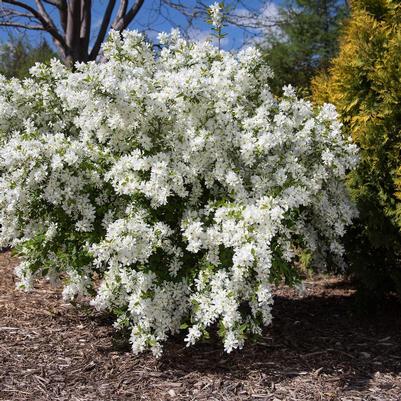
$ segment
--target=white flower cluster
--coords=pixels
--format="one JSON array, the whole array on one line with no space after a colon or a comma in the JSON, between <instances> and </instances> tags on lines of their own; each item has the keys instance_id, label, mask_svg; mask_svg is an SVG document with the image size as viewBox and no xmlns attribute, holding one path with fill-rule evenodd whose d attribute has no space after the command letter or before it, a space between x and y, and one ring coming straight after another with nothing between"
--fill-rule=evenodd
<instances>
[{"instance_id":1,"label":"white flower cluster","mask_svg":"<svg viewBox=\"0 0 401 401\"><path fill-rule=\"evenodd\" d=\"M208 11L210 16L211 22L211 24L215 27L213 28L219 29L222 27L223 21L223 9L222 5L218 2L213 3L210 7L209 5Z\"/></svg>"},{"instance_id":2,"label":"white flower cluster","mask_svg":"<svg viewBox=\"0 0 401 401\"><path fill-rule=\"evenodd\" d=\"M157 55L138 32L112 33L103 50L108 62L80 64L73 73L54 60L50 66L35 65L31 78L21 81L0 79L0 246L12 245L19 251L23 262L18 269L21 285L27 289L38 276L65 280L64 295L68 300L84 294L98 310L110 310L117 315L116 326L130 328L133 352L150 349L158 356L167 337L181 330L187 330L186 342L189 346L216 326L227 351L242 347L247 336L260 334L262 327L271 323L271 284L282 279L296 283L297 266L305 252L321 267L328 260L341 262L342 247L339 241L354 214L343 182L346 171L354 166L357 159L355 146L343 139L333 106L327 105L316 111L309 102L297 99L292 87L287 87L281 100L274 99L266 83L271 75L256 49L249 48L236 54L220 51L209 43L185 42L175 30L171 35L162 34L163 48Z\"/></svg>"}]
</instances>

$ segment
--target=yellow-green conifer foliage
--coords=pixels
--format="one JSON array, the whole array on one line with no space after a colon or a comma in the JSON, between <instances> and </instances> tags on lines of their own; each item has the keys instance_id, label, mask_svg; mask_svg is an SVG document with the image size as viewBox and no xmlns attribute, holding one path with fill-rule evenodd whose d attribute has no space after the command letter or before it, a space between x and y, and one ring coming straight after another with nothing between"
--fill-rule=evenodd
<instances>
[{"instance_id":1,"label":"yellow-green conifer foliage","mask_svg":"<svg viewBox=\"0 0 401 401\"><path fill-rule=\"evenodd\" d=\"M333 61L328 75L320 75L313 80L313 95L316 102L331 102L336 106L344 125L344 133L351 136L361 149L361 162L357 170L350 174L349 185L360 209L360 220L350 235L350 251L352 264L364 281L366 289L371 291L396 289L401 293L401 104L401 0L352 0L351 5L351 16L341 39L339 55Z\"/></svg>"}]
</instances>

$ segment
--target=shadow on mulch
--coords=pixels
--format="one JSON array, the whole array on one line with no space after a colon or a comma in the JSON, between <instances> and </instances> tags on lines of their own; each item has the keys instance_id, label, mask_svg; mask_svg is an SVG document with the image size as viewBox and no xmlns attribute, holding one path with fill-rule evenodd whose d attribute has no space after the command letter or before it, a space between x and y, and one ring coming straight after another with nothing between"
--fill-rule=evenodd
<instances>
[{"instance_id":1,"label":"shadow on mulch","mask_svg":"<svg viewBox=\"0 0 401 401\"><path fill-rule=\"evenodd\" d=\"M376 400L401 401L401 308L395 301L380 305L374 315L356 313L354 306L355 290L339 278L318 277L306 282L306 296L301 298L293 289L281 287L276 290L273 325L265 331L262 341L247 343L243 350L225 354L219 341L211 340L186 349L182 336L175 336L166 346L163 355L159 360L148 354L135 356L129 351L119 335L114 332L107 317L93 315L89 308L73 308L62 303L59 292L43 284L31 295L15 291L12 274L13 260L11 264L0 266L0 367L0 400L50 400L54 401L73 400L79 401L106 400L192 400L196 401L227 400L305 401L310 400Z\"/></svg>"},{"instance_id":2,"label":"shadow on mulch","mask_svg":"<svg viewBox=\"0 0 401 401\"><path fill-rule=\"evenodd\" d=\"M401 313L394 304L385 305L373 315L368 317L354 313L354 296L311 296L300 299L295 299L279 296L275 298L273 326L266 332L263 341L255 344L247 344L242 351L236 351L229 355L223 353L219 343L207 343L196 346L192 349L183 348L181 343L168 346L161 360L161 369L180 368L183 372L196 371L203 373L214 373L227 372L239 379L246 377L249 372L255 369L265 374L267 380L281 381L286 378L313 372L331 374L340 371L340 379L347 387L364 389L375 372L397 374L401 372Z\"/></svg>"},{"instance_id":3,"label":"shadow on mulch","mask_svg":"<svg viewBox=\"0 0 401 401\"><path fill-rule=\"evenodd\" d=\"M247 343L243 350L227 354L222 351L222 345L216 337L189 348L184 346L184 336L174 336L166 347L158 365L160 371L178 371L181 376L191 373L198 373L202 375L229 375L232 380L245 380L251 372L257 371L262 374L266 383L280 382L287 379L312 373L316 375L337 375L332 380L337 382L343 389L363 391L368 389L373 376L378 373L397 375L401 372L401 308L397 299L389 299L370 314L357 308L352 283L345 281L333 280L308 291L312 294L300 299L292 289L281 289L281 295L276 295L273 312L274 318L272 326L266 330L262 339L255 343ZM129 351L129 344L115 332L115 341L108 351ZM335 290L337 294L331 294Z\"/></svg>"}]
</instances>

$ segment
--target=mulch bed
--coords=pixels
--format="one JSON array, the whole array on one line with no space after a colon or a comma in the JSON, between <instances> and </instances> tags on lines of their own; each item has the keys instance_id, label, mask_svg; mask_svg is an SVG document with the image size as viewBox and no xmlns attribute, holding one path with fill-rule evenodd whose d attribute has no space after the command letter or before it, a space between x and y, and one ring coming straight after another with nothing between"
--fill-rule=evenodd
<instances>
[{"instance_id":1,"label":"mulch bed","mask_svg":"<svg viewBox=\"0 0 401 401\"><path fill-rule=\"evenodd\" d=\"M216 342L204 343L187 349L180 338L173 339L166 347L163 357L157 360L149 354L134 356L121 342L108 321L85 307L76 307L63 303L59 291L44 282L31 294L15 290L13 270L18 261L4 252L0 257L0 400L52 401L177 400L236 400L273 401L340 400L344 401L369 400L391 401L401 399L401 307L394 301L382 306L374 314L362 316L354 311L354 289L345 281L338 278L318 277L306 282L306 295L301 297L291 289L283 287L276 290L273 326L266 331L264 339L256 344L249 344L241 351L228 355L222 352L222 346Z\"/></svg>"}]
</instances>

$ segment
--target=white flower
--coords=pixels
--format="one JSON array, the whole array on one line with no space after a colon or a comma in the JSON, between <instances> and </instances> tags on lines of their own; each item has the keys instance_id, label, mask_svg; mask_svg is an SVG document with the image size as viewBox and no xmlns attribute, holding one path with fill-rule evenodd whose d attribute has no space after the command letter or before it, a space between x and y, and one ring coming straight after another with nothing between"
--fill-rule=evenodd
<instances>
[{"instance_id":1,"label":"white flower","mask_svg":"<svg viewBox=\"0 0 401 401\"><path fill-rule=\"evenodd\" d=\"M219 2L216 2L209 6L209 11L211 19L212 25L216 28L221 28L223 20L223 17L222 8Z\"/></svg>"},{"instance_id":2,"label":"white flower","mask_svg":"<svg viewBox=\"0 0 401 401\"><path fill-rule=\"evenodd\" d=\"M46 241L50 241L56 236L57 232L58 224L53 222L51 222L45 234Z\"/></svg>"},{"instance_id":3,"label":"white flower","mask_svg":"<svg viewBox=\"0 0 401 401\"><path fill-rule=\"evenodd\" d=\"M187 336L186 335L185 342L187 343L187 347L188 346L195 344L198 339L202 336L202 333L198 326L193 326L189 328Z\"/></svg>"},{"instance_id":4,"label":"white flower","mask_svg":"<svg viewBox=\"0 0 401 401\"><path fill-rule=\"evenodd\" d=\"M202 222L197 221L188 225L183 231L183 236L188 240L188 244L186 249L191 252L196 253L200 250L203 245L204 239L205 239L205 235L202 228L203 224Z\"/></svg>"},{"instance_id":5,"label":"white flower","mask_svg":"<svg viewBox=\"0 0 401 401\"><path fill-rule=\"evenodd\" d=\"M15 269L15 273L18 279L18 281L16 285L17 288L27 291L31 290L33 285L33 280L34 278L32 272L31 272L29 264L25 262L21 262Z\"/></svg>"}]
</instances>

